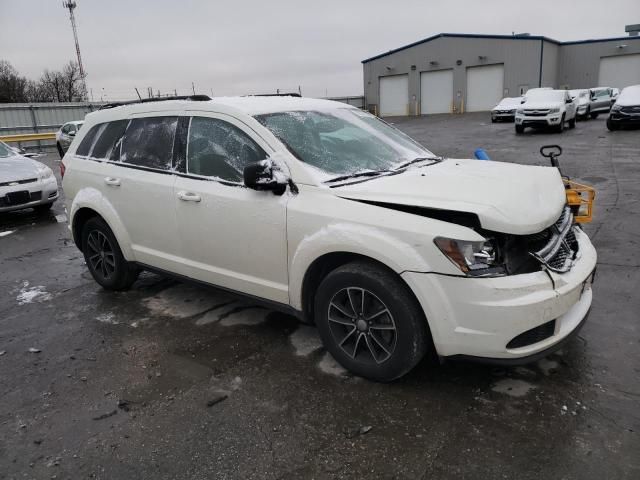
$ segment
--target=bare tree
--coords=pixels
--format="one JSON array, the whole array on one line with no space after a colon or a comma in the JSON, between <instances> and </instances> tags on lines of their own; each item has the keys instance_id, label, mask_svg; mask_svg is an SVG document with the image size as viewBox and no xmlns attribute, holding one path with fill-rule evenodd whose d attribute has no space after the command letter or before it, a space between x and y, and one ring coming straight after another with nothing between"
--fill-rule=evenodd
<instances>
[{"instance_id":1,"label":"bare tree","mask_svg":"<svg viewBox=\"0 0 640 480\"><path fill-rule=\"evenodd\" d=\"M0 103L19 102L23 102L27 101L26 92L28 81L25 77L20 76L13 66L8 61L0 60Z\"/></svg>"},{"instance_id":2,"label":"bare tree","mask_svg":"<svg viewBox=\"0 0 640 480\"><path fill-rule=\"evenodd\" d=\"M48 99L44 101L69 102L83 100L85 95L78 65L74 62L70 62L60 71L53 71L45 70L39 82L39 97Z\"/></svg>"}]
</instances>

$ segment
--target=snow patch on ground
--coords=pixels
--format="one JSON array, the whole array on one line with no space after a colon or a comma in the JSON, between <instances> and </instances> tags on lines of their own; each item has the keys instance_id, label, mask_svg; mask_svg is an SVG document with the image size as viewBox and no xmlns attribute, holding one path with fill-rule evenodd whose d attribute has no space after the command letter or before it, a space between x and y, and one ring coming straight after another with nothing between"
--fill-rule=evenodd
<instances>
[{"instance_id":1,"label":"snow patch on ground","mask_svg":"<svg viewBox=\"0 0 640 480\"><path fill-rule=\"evenodd\" d=\"M119 321L116 320L116 317L114 313L110 312L99 315L95 319L102 323L105 323L114 325L118 325Z\"/></svg>"},{"instance_id":2,"label":"snow patch on ground","mask_svg":"<svg viewBox=\"0 0 640 480\"><path fill-rule=\"evenodd\" d=\"M302 325L290 335L290 340L295 350L296 355L301 356L307 356L322 347L322 343L316 328L308 325Z\"/></svg>"},{"instance_id":3,"label":"snow patch on ground","mask_svg":"<svg viewBox=\"0 0 640 480\"><path fill-rule=\"evenodd\" d=\"M50 300L54 297L46 291L44 286L37 286L29 287L30 283L28 281L24 281L19 293L16 298L19 305L23 305L35 302L41 302Z\"/></svg>"},{"instance_id":4,"label":"snow patch on ground","mask_svg":"<svg viewBox=\"0 0 640 480\"><path fill-rule=\"evenodd\" d=\"M498 381L493 385L492 390L495 392L500 393L514 397L520 397L524 396L537 387L530 383L523 380L509 378L505 378Z\"/></svg>"},{"instance_id":5,"label":"snow patch on ground","mask_svg":"<svg viewBox=\"0 0 640 480\"><path fill-rule=\"evenodd\" d=\"M9 235L15 232L15 230L9 230L11 231L6 231L0 232L0 237L8 236Z\"/></svg>"},{"instance_id":6,"label":"snow patch on ground","mask_svg":"<svg viewBox=\"0 0 640 480\"><path fill-rule=\"evenodd\" d=\"M55 216L56 221L59 223L66 223L68 220L67 216L64 214L59 214Z\"/></svg>"},{"instance_id":7,"label":"snow patch on ground","mask_svg":"<svg viewBox=\"0 0 640 480\"><path fill-rule=\"evenodd\" d=\"M318 366L324 373L336 376L345 376L348 374L347 370L342 367L332 356L329 352L327 352L319 363Z\"/></svg>"},{"instance_id":8,"label":"snow patch on ground","mask_svg":"<svg viewBox=\"0 0 640 480\"><path fill-rule=\"evenodd\" d=\"M254 307L230 315L224 318L220 322L221 325L229 327L229 326L246 325L251 326L261 324L265 319L268 311L262 308Z\"/></svg>"}]
</instances>

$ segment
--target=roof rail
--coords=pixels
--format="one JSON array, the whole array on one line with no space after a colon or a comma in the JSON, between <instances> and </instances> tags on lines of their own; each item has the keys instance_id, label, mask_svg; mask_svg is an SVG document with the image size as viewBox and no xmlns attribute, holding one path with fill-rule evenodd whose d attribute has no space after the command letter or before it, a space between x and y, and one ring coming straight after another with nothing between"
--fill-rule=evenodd
<instances>
[{"instance_id":1,"label":"roof rail","mask_svg":"<svg viewBox=\"0 0 640 480\"><path fill-rule=\"evenodd\" d=\"M255 94L245 95L249 97L251 96L262 97L295 97L302 98L301 94L296 92L291 92L293 93L285 93L265 94Z\"/></svg>"},{"instance_id":2,"label":"roof rail","mask_svg":"<svg viewBox=\"0 0 640 480\"><path fill-rule=\"evenodd\" d=\"M211 100L210 96L204 95L191 95L187 96L174 96L155 98L149 98L129 101L117 102L108 103L100 107L100 110L114 108L119 106L136 104L157 102L173 100L205 101Z\"/></svg>"}]
</instances>

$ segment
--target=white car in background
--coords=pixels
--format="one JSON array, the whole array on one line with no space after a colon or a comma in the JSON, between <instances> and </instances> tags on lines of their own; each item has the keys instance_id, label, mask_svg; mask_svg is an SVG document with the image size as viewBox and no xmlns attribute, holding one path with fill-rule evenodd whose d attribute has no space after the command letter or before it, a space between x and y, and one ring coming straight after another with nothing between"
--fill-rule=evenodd
<instances>
[{"instance_id":1,"label":"white car in background","mask_svg":"<svg viewBox=\"0 0 640 480\"><path fill-rule=\"evenodd\" d=\"M589 89L576 89L568 91L576 104L577 112L577 116L579 119L586 120L589 118L590 114L591 97Z\"/></svg>"},{"instance_id":2,"label":"white car in background","mask_svg":"<svg viewBox=\"0 0 640 480\"><path fill-rule=\"evenodd\" d=\"M523 97L505 97L492 109L491 114L492 123L495 123L499 121L508 121L513 122L515 118L515 112L522 102Z\"/></svg>"},{"instance_id":3,"label":"white car in background","mask_svg":"<svg viewBox=\"0 0 640 480\"><path fill-rule=\"evenodd\" d=\"M61 159L62 158L82 126L84 122L82 121L72 121L64 123L61 127L56 133L56 147L59 154Z\"/></svg>"},{"instance_id":4,"label":"white car in background","mask_svg":"<svg viewBox=\"0 0 640 480\"><path fill-rule=\"evenodd\" d=\"M72 235L94 279L105 288L118 291L132 287L140 270L147 269L202 282L246 295L316 324L326 348L346 369L368 378L388 382L410 371L429 351L442 357L465 356L500 363L531 362L557 348L583 325L592 300L591 286L597 255L586 233L574 222L559 169L488 161L443 159L371 114L340 102L302 98L275 97L197 98L109 105L85 117L86 124L62 161Z\"/></svg>"},{"instance_id":5,"label":"white car in background","mask_svg":"<svg viewBox=\"0 0 640 480\"><path fill-rule=\"evenodd\" d=\"M52 170L45 165L37 161L18 154L15 150L0 141L0 213L29 208L33 208L38 212L47 212L58 198L58 186Z\"/></svg>"},{"instance_id":6,"label":"white car in background","mask_svg":"<svg viewBox=\"0 0 640 480\"><path fill-rule=\"evenodd\" d=\"M519 134L524 132L526 127L539 128L551 128L560 133L564 131L565 124L568 124L569 128L575 128L577 111L576 104L569 94L567 90L536 89L533 91L528 91L525 97L525 102L519 106L516 112L515 125L515 131Z\"/></svg>"}]
</instances>

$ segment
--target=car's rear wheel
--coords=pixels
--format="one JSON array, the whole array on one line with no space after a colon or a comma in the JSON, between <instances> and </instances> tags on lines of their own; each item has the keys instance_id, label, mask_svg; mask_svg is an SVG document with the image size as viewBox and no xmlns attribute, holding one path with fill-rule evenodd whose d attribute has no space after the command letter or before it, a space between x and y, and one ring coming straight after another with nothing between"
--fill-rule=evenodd
<instances>
[{"instance_id":1,"label":"car's rear wheel","mask_svg":"<svg viewBox=\"0 0 640 480\"><path fill-rule=\"evenodd\" d=\"M520 134L524 133L525 127L521 125L515 125L515 130L517 134Z\"/></svg>"},{"instance_id":2,"label":"car's rear wheel","mask_svg":"<svg viewBox=\"0 0 640 480\"><path fill-rule=\"evenodd\" d=\"M56 144L57 150L61 159L64 157L64 152L60 143L58 143Z\"/></svg>"},{"instance_id":3,"label":"car's rear wheel","mask_svg":"<svg viewBox=\"0 0 640 480\"><path fill-rule=\"evenodd\" d=\"M591 119L596 119L598 117L599 113L597 112L591 112L590 115Z\"/></svg>"},{"instance_id":4,"label":"car's rear wheel","mask_svg":"<svg viewBox=\"0 0 640 480\"><path fill-rule=\"evenodd\" d=\"M126 290L135 282L140 271L134 264L127 262L123 255L115 237L108 225L101 218L95 217L87 221L82 232L82 250L89 270L96 282L106 289L113 290Z\"/></svg>"},{"instance_id":5,"label":"car's rear wheel","mask_svg":"<svg viewBox=\"0 0 640 480\"><path fill-rule=\"evenodd\" d=\"M364 261L356 261L340 267L328 274L318 288L315 301L315 320L325 346L338 362L350 371L368 379L386 382L399 378L410 370L421 360L432 344L424 313L408 288L396 274L379 265Z\"/></svg>"}]
</instances>

